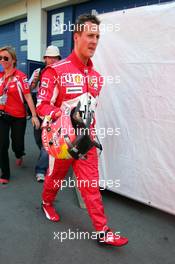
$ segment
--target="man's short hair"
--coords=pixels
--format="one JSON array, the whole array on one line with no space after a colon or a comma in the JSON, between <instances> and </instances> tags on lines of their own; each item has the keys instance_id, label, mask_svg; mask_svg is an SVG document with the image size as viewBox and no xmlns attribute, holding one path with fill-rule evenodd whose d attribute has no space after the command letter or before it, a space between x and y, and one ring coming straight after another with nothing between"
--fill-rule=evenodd
<instances>
[{"instance_id":1,"label":"man's short hair","mask_svg":"<svg viewBox=\"0 0 175 264\"><path fill-rule=\"evenodd\" d=\"M77 19L75 23L74 32L75 33L82 33L80 32L84 31L85 25L86 27L85 23L87 22L90 22L97 25L98 26L100 25L100 21L95 15L87 14L84 14L80 15Z\"/></svg>"}]
</instances>

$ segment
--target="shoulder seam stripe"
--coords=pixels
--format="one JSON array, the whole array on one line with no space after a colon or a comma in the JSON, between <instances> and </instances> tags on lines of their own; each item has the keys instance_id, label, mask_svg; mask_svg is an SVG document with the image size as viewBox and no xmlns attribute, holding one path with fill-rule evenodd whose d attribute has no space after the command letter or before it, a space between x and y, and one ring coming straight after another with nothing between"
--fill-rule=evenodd
<instances>
[{"instance_id":1,"label":"shoulder seam stripe","mask_svg":"<svg viewBox=\"0 0 175 264\"><path fill-rule=\"evenodd\" d=\"M59 64L59 63L52 66L52 68L54 68L58 66L65 65L63 64L68 64L72 61L68 61L64 62Z\"/></svg>"}]
</instances>

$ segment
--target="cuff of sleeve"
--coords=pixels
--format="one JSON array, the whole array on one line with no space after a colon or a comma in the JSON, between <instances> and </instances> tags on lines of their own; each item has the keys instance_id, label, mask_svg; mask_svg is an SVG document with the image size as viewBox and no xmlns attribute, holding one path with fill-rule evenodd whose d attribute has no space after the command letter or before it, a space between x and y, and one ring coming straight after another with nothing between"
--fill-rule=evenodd
<instances>
[{"instance_id":1,"label":"cuff of sleeve","mask_svg":"<svg viewBox=\"0 0 175 264\"><path fill-rule=\"evenodd\" d=\"M50 115L52 120L54 121L60 117L62 112L60 109L55 109L57 110L51 111Z\"/></svg>"}]
</instances>

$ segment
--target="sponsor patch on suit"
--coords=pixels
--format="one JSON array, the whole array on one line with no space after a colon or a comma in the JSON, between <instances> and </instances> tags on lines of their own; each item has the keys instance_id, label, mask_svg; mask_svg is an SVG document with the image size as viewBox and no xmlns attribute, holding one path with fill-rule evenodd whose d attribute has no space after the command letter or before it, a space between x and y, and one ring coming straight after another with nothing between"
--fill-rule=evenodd
<instances>
[{"instance_id":1,"label":"sponsor patch on suit","mask_svg":"<svg viewBox=\"0 0 175 264\"><path fill-rule=\"evenodd\" d=\"M66 87L66 94L78 94L83 92L83 91L82 87L76 86L72 87Z\"/></svg>"},{"instance_id":2,"label":"sponsor patch on suit","mask_svg":"<svg viewBox=\"0 0 175 264\"><path fill-rule=\"evenodd\" d=\"M49 82L49 78L44 78L46 77L42 78L41 85L41 87L48 88L50 80Z\"/></svg>"}]
</instances>

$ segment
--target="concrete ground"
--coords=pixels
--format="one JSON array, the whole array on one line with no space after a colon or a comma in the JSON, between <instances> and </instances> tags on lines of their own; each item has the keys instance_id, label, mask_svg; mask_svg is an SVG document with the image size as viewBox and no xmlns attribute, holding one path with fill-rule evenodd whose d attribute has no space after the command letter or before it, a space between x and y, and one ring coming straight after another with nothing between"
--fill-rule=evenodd
<instances>
[{"instance_id":1,"label":"concrete ground","mask_svg":"<svg viewBox=\"0 0 175 264\"><path fill-rule=\"evenodd\" d=\"M166 213L160 211L107 191L102 192L103 199L106 213L108 216L110 228L111 227L129 238L129 244L122 248L115 248L108 246L101 246L97 245L95 240L88 239L88 235L91 236L93 231L91 223L86 210L79 208L76 193L73 188L66 188L59 193L55 205L61 217L61 221L57 223L53 223L45 219L40 208L41 198L42 184L37 183L34 176L34 166L37 158L38 152L34 142L31 125L28 125L26 137L26 154L24 164L21 168L16 168L14 155L10 151L10 157L12 176L10 183L5 186L0 186L0 264L40 264L73 263L77 264L81 263L86 264L108 263L127 264L175 264L175 217ZM89 232L85 239L80 238L80 232ZM70 239L65 237L70 235Z\"/></svg>"}]
</instances>

